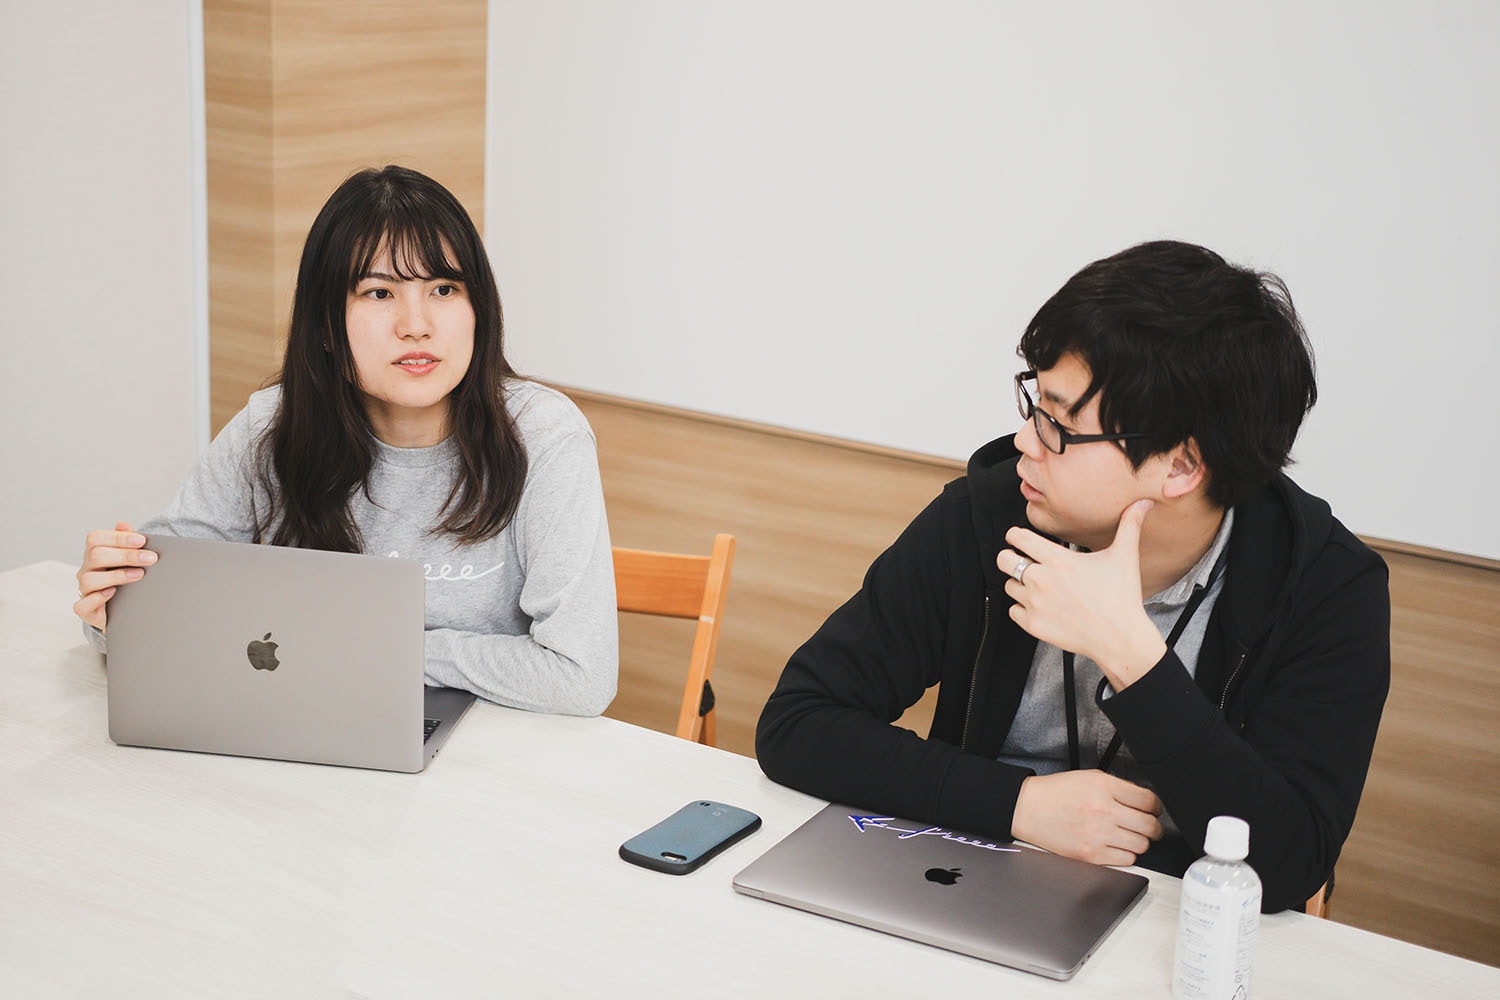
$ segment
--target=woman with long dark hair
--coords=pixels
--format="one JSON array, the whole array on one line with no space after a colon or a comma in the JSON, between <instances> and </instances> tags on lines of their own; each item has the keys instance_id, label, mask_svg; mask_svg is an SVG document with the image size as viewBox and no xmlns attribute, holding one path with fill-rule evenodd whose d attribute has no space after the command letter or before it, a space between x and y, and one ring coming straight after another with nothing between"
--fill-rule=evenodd
<instances>
[{"instance_id":1,"label":"woman with long dark hair","mask_svg":"<svg viewBox=\"0 0 1500 1000\"><path fill-rule=\"evenodd\" d=\"M105 649L106 603L118 587L141 578L156 556L144 547L146 534L179 535L414 558L427 566L426 669L428 683L466 689L503 705L570 714L599 714L614 696L617 678L617 635L612 563L593 435L584 417L564 395L518 377L504 357L500 297L482 242L466 210L440 183L412 170L390 166L358 172L340 185L316 217L302 253L287 345L280 375L223 428L165 511L135 530L126 523L88 534L75 609L96 649Z\"/></svg>"}]
</instances>

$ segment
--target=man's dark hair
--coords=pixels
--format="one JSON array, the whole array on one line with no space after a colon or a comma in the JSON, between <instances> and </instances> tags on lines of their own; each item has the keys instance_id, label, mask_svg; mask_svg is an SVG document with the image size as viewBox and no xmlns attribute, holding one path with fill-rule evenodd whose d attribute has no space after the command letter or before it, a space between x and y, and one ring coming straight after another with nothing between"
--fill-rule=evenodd
<instances>
[{"instance_id":1,"label":"man's dark hair","mask_svg":"<svg viewBox=\"0 0 1500 1000\"><path fill-rule=\"evenodd\" d=\"M1040 308L1023 335L1018 351L1030 368L1049 370L1066 354L1076 355L1090 369L1091 384L1069 413L1072 417L1097 394L1102 431L1145 435L1119 443L1135 466L1192 438L1207 469L1207 499L1228 508L1273 479L1285 465L1301 424L1317 397L1312 350L1284 284L1277 276L1236 266L1204 247L1173 241L1146 242L1084 267Z\"/></svg>"}]
</instances>

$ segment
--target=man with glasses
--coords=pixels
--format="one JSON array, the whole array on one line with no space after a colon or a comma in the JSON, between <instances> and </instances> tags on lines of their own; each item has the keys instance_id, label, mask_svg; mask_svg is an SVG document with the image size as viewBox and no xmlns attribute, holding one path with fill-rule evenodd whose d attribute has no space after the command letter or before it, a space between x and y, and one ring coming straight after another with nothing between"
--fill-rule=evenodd
<instances>
[{"instance_id":1,"label":"man with glasses","mask_svg":"<svg viewBox=\"0 0 1500 1000\"><path fill-rule=\"evenodd\" d=\"M983 835L1008 836L1099 864L1139 864L1179 875L1202 851L1208 819L1221 814L1245 818L1267 912L1298 905L1328 878L1355 816L1389 682L1389 599L1385 563L1281 471L1316 392L1311 350L1284 285L1190 244L1157 241L1084 267L1041 307L1020 340L1027 369L1013 379L1022 428L985 446L868 571L861 589L794 654L760 717L757 756L769 777L821 797ZM932 729L926 740L893 723L933 685L940 686Z\"/></svg>"}]
</instances>

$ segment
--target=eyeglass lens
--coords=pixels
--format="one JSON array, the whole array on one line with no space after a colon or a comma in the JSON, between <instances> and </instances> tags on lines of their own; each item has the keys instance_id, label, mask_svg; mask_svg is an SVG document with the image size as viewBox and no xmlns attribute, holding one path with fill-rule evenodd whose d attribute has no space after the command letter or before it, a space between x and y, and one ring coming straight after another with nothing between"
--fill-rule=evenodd
<instances>
[{"instance_id":1,"label":"eyeglass lens","mask_svg":"<svg viewBox=\"0 0 1500 1000\"><path fill-rule=\"evenodd\" d=\"M1015 384L1019 411L1023 418L1031 420L1039 439L1047 449L1060 454L1063 445L1061 428L1053 418L1035 405L1033 398L1025 383L1029 381L1035 384L1035 379L1017 379Z\"/></svg>"}]
</instances>

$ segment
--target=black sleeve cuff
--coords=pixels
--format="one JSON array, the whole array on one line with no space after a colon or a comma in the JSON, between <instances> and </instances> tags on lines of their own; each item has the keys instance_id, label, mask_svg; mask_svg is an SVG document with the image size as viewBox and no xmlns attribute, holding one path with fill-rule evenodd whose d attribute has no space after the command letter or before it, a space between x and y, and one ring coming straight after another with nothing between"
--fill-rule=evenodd
<instances>
[{"instance_id":1,"label":"black sleeve cuff","mask_svg":"<svg viewBox=\"0 0 1500 1000\"><path fill-rule=\"evenodd\" d=\"M1117 691L1109 698L1096 697L1096 703L1120 733L1132 756L1143 765L1149 765L1168 758L1192 741L1194 736L1213 723L1217 710L1187 671L1174 651L1169 649L1158 663L1123 691Z\"/></svg>"}]
</instances>

